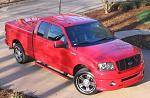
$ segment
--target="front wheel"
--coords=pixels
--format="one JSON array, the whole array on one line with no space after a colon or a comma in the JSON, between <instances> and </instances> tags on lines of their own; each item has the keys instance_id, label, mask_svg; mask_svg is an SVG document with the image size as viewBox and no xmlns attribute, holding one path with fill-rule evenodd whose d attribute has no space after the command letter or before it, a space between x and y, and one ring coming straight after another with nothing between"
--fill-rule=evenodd
<instances>
[{"instance_id":1,"label":"front wheel","mask_svg":"<svg viewBox=\"0 0 150 98\"><path fill-rule=\"evenodd\" d=\"M79 70L75 76L74 79L74 84L77 90L81 93L87 95L91 95L96 93L97 92L96 87L96 83L93 75L88 69L84 68L80 70Z\"/></svg>"}]
</instances>

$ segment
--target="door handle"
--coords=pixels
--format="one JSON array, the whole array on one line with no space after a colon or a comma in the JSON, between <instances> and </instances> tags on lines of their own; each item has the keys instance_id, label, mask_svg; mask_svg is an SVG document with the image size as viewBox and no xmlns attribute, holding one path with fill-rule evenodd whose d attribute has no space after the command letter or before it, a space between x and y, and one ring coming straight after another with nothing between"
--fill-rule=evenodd
<instances>
[{"instance_id":1,"label":"door handle","mask_svg":"<svg viewBox=\"0 0 150 98\"><path fill-rule=\"evenodd\" d=\"M69 52L73 55L75 55L77 54L73 52Z\"/></svg>"}]
</instances>

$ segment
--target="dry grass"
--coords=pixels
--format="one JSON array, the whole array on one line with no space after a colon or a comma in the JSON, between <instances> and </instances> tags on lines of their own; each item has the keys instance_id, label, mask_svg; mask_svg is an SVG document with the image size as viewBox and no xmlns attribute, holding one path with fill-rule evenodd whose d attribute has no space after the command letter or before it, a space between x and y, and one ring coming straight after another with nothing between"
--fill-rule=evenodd
<instances>
[{"instance_id":1,"label":"dry grass","mask_svg":"<svg viewBox=\"0 0 150 98\"><path fill-rule=\"evenodd\" d=\"M23 94L23 92L15 92L12 90L4 89L0 89L0 98L36 98L38 97L34 97Z\"/></svg>"},{"instance_id":2,"label":"dry grass","mask_svg":"<svg viewBox=\"0 0 150 98\"><path fill-rule=\"evenodd\" d=\"M105 15L103 10L97 10L92 12L86 13L85 14L86 16L97 19L98 20L101 22L112 31L130 30L131 29L150 29L150 25L148 24L144 24L140 22L136 19L136 15L140 12L142 12L142 11L150 9L150 6L147 6L143 7L136 9L131 10L127 12L123 12L119 11L113 12L106 15Z\"/></svg>"}]
</instances>

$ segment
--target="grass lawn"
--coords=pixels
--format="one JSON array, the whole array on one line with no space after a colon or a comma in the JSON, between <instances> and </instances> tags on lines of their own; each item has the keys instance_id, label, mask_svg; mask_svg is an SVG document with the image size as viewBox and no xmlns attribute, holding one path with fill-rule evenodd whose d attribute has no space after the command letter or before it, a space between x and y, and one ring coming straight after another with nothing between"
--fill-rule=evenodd
<instances>
[{"instance_id":1,"label":"grass lawn","mask_svg":"<svg viewBox=\"0 0 150 98\"><path fill-rule=\"evenodd\" d=\"M150 10L144 10L144 11L137 14L136 16L139 21L145 24L150 24Z\"/></svg>"}]
</instances>

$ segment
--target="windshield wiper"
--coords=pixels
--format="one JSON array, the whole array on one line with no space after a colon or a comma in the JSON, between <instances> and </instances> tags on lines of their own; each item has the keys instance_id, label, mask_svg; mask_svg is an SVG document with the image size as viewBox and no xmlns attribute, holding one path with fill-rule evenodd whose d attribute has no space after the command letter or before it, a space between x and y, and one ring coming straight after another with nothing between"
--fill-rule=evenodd
<instances>
[{"instance_id":1,"label":"windshield wiper","mask_svg":"<svg viewBox=\"0 0 150 98\"><path fill-rule=\"evenodd\" d=\"M86 41L84 42L78 42L73 45L76 46L87 44L91 44L93 42Z\"/></svg>"},{"instance_id":2,"label":"windshield wiper","mask_svg":"<svg viewBox=\"0 0 150 98\"><path fill-rule=\"evenodd\" d=\"M74 43L74 46L78 46L87 44L91 44L103 41L103 40L107 40L114 39L114 37L106 37L95 41L89 42L91 41L79 42Z\"/></svg>"},{"instance_id":3,"label":"windshield wiper","mask_svg":"<svg viewBox=\"0 0 150 98\"><path fill-rule=\"evenodd\" d=\"M92 43L100 42L104 40L107 40L114 39L114 37L106 37L104 38L103 38L93 42Z\"/></svg>"}]
</instances>

